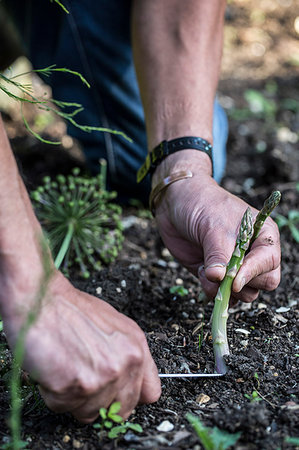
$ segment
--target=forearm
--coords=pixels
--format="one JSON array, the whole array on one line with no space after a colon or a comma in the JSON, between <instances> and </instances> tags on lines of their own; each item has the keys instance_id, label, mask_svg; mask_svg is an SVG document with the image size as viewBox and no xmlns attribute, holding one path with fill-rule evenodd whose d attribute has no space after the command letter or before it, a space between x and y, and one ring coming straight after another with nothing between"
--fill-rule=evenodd
<instances>
[{"instance_id":1,"label":"forearm","mask_svg":"<svg viewBox=\"0 0 299 450\"><path fill-rule=\"evenodd\" d=\"M135 0L133 5L132 28L134 57L145 113L149 149L151 149L164 139L168 140L177 137L190 135L199 136L212 142L212 123L214 98L218 80L222 48L222 40L223 20L225 1L197 0L190 0L186 1L178 0Z\"/></svg>"}]
</instances>

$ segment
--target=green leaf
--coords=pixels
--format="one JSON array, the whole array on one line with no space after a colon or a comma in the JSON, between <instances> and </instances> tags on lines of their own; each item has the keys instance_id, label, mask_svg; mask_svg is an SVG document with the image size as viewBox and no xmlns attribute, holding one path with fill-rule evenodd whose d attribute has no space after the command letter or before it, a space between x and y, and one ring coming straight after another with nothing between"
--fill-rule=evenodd
<instances>
[{"instance_id":1,"label":"green leaf","mask_svg":"<svg viewBox=\"0 0 299 450\"><path fill-rule=\"evenodd\" d=\"M277 224L279 229L280 229L288 224L288 219L285 217L279 214L275 217L275 221Z\"/></svg>"},{"instance_id":2,"label":"green leaf","mask_svg":"<svg viewBox=\"0 0 299 450\"><path fill-rule=\"evenodd\" d=\"M93 426L94 429L101 429L102 427L102 425L98 423L95 423Z\"/></svg>"},{"instance_id":3,"label":"green leaf","mask_svg":"<svg viewBox=\"0 0 299 450\"><path fill-rule=\"evenodd\" d=\"M298 228L293 224L295 223L289 223L289 228L294 239L298 244L299 242L299 232Z\"/></svg>"},{"instance_id":4,"label":"green leaf","mask_svg":"<svg viewBox=\"0 0 299 450\"><path fill-rule=\"evenodd\" d=\"M122 423L124 421L123 417L119 416L121 415L114 414L110 414L108 411L108 416L113 422L118 423Z\"/></svg>"},{"instance_id":5,"label":"green leaf","mask_svg":"<svg viewBox=\"0 0 299 450\"><path fill-rule=\"evenodd\" d=\"M100 408L99 412L102 419L105 420L107 417L107 409L105 408Z\"/></svg>"},{"instance_id":6,"label":"green leaf","mask_svg":"<svg viewBox=\"0 0 299 450\"><path fill-rule=\"evenodd\" d=\"M111 414L115 414L119 412L121 408L121 403L119 402L114 402L114 404L113 402L109 408L108 413L109 417L110 415Z\"/></svg>"},{"instance_id":7,"label":"green leaf","mask_svg":"<svg viewBox=\"0 0 299 450\"><path fill-rule=\"evenodd\" d=\"M103 422L105 423L104 424L105 428L111 429L113 426L113 422L112 422L108 420L107 420Z\"/></svg>"},{"instance_id":8,"label":"green leaf","mask_svg":"<svg viewBox=\"0 0 299 450\"><path fill-rule=\"evenodd\" d=\"M3 329L3 322L4 321L0 320L0 333Z\"/></svg>"},{"instance_id":9,"label":"green leaf","mask_svg":"<svg viewBox=\"0 0 299 450\"><path fill-rule=\"evenodd\" d=\"M108 434L108 438L113 439L117 438L119 434L124 434L127 430L126 426L122 425L123 426L117 426L111 429Z\"/></svg>"},{"instance_id":10,"label":"green leaf","mask_svg":"<svg viewBox=\"0 0 299 450\"><path fill-rule=\"evenodd\" d=\"M187 289L182 286L175 286L177 285L170 287L169 291L171 294L175 294L183 297L184 296L188 295L188 289Z\"/></svg>"},{"instance_id":11,"label":"green leaf","mask_svg":"<svg viewBox=\"0 0 299 450\"><path fill-rule=\"evenodd\" d=\"M211 433L211 437L214 443L214 449L225 450L232 446L237 442L241 435L241 432L236 433L232 434L226 431L220 429L216 427L214 427Z\"/></svg>"},{"instance_id":12,"label":"green leaf","mask_svg":"<svg viewBox=\"0 0 299 450\"><path fill-rule=\"evenodd\" d=\"M214 443L209 433L210 432L210 428L204 426L198 418L189 413L185 416L194 429L198 436L200 441L203 446L205 450L216 450Z\"/></svg>"},{"instance_id":13,"label":"green leaf","mask_svg":"<svg viewBox=\"0 0 299 450\"><path fill-rule=\"evenodd\" d=\"M143 429L141 425L139 424L132 423L128 422L126 422L126 426L127 428L133 430L131 431L139 432L139 433L143 432Z\"/></svg>"},{"instance_id":14,"label":"green leaf","mask_svg":"<svg viewBox=\"0 0 299 450\"><path fill-rule=\"evenodd\" d=\"M299 437L286 437L285 440L286 443L296 446L299 446Z\"/></svg>"},{"instance_id":15,"label":"green leaf","mask_svg":"<svg viewBox=\"0 0 299 450\"><path fill-rule=\"evenodd\" d=\"M299 211L295 210L290 210L288 216L290 221L295 222L299 221Z\"/></svg>"}]
</instances>

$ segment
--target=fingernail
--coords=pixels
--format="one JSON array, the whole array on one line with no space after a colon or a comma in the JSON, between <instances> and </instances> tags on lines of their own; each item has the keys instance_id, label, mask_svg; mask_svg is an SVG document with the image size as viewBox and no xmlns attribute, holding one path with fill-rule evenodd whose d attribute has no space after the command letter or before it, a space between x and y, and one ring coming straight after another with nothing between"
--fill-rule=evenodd
<instances>
[{"instance_id":1,"label":"fingernail","mask_svg":"<svg viewBox=\"0 0 299 450\"><path fill-rule=\"evenodd\" d=\"M214 263L216 264L212 264L206 267L206 269L211 268L219 267L221 268L226 267L226 263Z\"/></svg>"}]
</instances>

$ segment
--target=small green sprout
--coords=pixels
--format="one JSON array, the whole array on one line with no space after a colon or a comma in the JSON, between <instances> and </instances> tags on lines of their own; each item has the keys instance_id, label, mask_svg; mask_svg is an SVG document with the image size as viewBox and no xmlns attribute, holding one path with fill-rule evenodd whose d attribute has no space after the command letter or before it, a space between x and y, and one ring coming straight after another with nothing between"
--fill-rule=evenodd
<instances>
[{"instance_id":1,"label":"small green sprout","mask_svg":"<svg viewBox=\"0 0 299 450\"><path fill-rule=\"evenodd\" d=\"M299 446L299 437L286 437L285 439L285 443L288 444L296 446Z\"/></svg>"},{"instance_id":2,"label":"small green sprout","mask_svg":"<svg viewBox=\"0 0 299 450\"><path fill-rule=\"evenodd\" d=\"M88 263L94 270L100 270L103 263L108 264L114 261L122 247L123 238L121 219L121 207L113 202L117 194L106 190L106 161L101 160L101 173L94 178L81 177L79 168L74 168L71 176L58 175L54 181L48 176L44 178L44 184L35 190L31 195L37 216L41 223L48 238L51 250L55 258L56 269L60 267L67 275L70 267L76 264L80 267L82 277L87 278L91 275L86 267Z\"/></svg>"},{"instance_id":3,"label":"small green sprout","mask_svg":"<svg viewBox=\"0 0 299 450\"><path fill-rule=\"evenodd\" d=\"M258 391L254 390L253 390L251 394L249 394L245 393L244 396L246 398L251 402L253 403L254 402L258 402L262 400L262 399L259 394Z\"/></svg>"},{"instance_id":4,"label":"small green sprout","mask_svg":"<svg viewBox=\"0 0 299 450\"><path fill-rule=\"evenodd\" d=\"M194 429L197 434L201 444L205 450L225 450L232 446L237 442L240 437L241 433L240 432L232 434L226 431L220 429L216 427L211 428L203 425L199 418L189 413L185 416Z\"/></svg>"},{"instance_id":5,"label":"small green sprout","mask_svg":"<svg viewBox=\"0 0 299 450\"><path fill-rule=\"evenodd\" d=\"M178 295L182 297L183 297L189 294L188 289L187 289L180 285L173 285L169 290L170 293L173 294Z\"/></svg>"},{"instance_id":6,"label":"small green sprout","mask_svg":"<svg viewBox=\"0 0 299 450\"><path fill-rule=\"evenodd\" d=\"M121 407L121 402L114 402L108 409L104 408L100 408L99 412L100 414L101 422L93 425L94 429L98 429L101 431L108 431L108 438L113 439L117 438L121 434L123 434L130 430L141 433L143 430L139 424L135 424L124 420L118 413Z\"/></svg>"},{"instance_id":7,"label":"small green sprout","mask_svg":"<svg viewBox=\"0 0 299 450\"><path fill-rule=\"evenodd\" d=\"M280 230L285 227L288 227L296 243L299 243L299 232L298 228L297 223L299 223L299 211L297 210L290 210L288 214L288 217L278 214L275 218L275 220Z\"/></svg>"}]
</instances>

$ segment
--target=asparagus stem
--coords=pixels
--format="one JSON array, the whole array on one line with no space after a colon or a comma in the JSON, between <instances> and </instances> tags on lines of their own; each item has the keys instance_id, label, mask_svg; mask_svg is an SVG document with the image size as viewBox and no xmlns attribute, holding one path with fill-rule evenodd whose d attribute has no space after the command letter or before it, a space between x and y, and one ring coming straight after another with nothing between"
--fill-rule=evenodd
<instances>
[{"instance_id":1,"label":"asparagus stem","mask_svg":"<svg viewBox=\"0 0 299 450\"><path fill-rule=\"evenodd\" d=\"M215 298L212 320L212 331L214 354L215 358L216 372L222 374L226 373L227 369L223 356L229 354L229 348L227 338L227 332L226 327L228 315L228 309L232 283L237 273L243 262L244 256L253 234L253 222L251 209L249 207L244 214L242 219L233 254L228 264L225 277L221 283Z\"/></svg>"},{"instance_id":2,"label":"asparagus stem","mask_svg":"<svg viewBox=\"0 0 299 450\"><path fill-rule=\"evenodd\" d=\"M240 268L243 262L245 254L259 234L264 222L278 204L281 198L281 193L278 191L274 191L265 202L262 209L257 216L254 225L252 223L252 214L250 208L247 209L242 219L234 251L227 268L225 277L221 283L215 298L212 320L212 330L213 344L215 359L215 367L217 373L226 374L227 368L223 357L229 354L229 348L227 338L227 331L226 327L228 315L228 309L231 292L232 283Z\"/></svg>"},{"instance_id":3,"label":"asparagus stem","mask_svg":"<svg viewBox=\"0 0 299 450\"><path fill-rule=\"evenodd\" d=\"M250 242L250 247L254 241L258 236L261 229L264 223L267 218L278 204L280 201L281 197L281 193L278 191L273 191L269 197L265 200L263 207L257 216L254 224L254 228L253 235Z\"/></svg>"}]
</instances>

